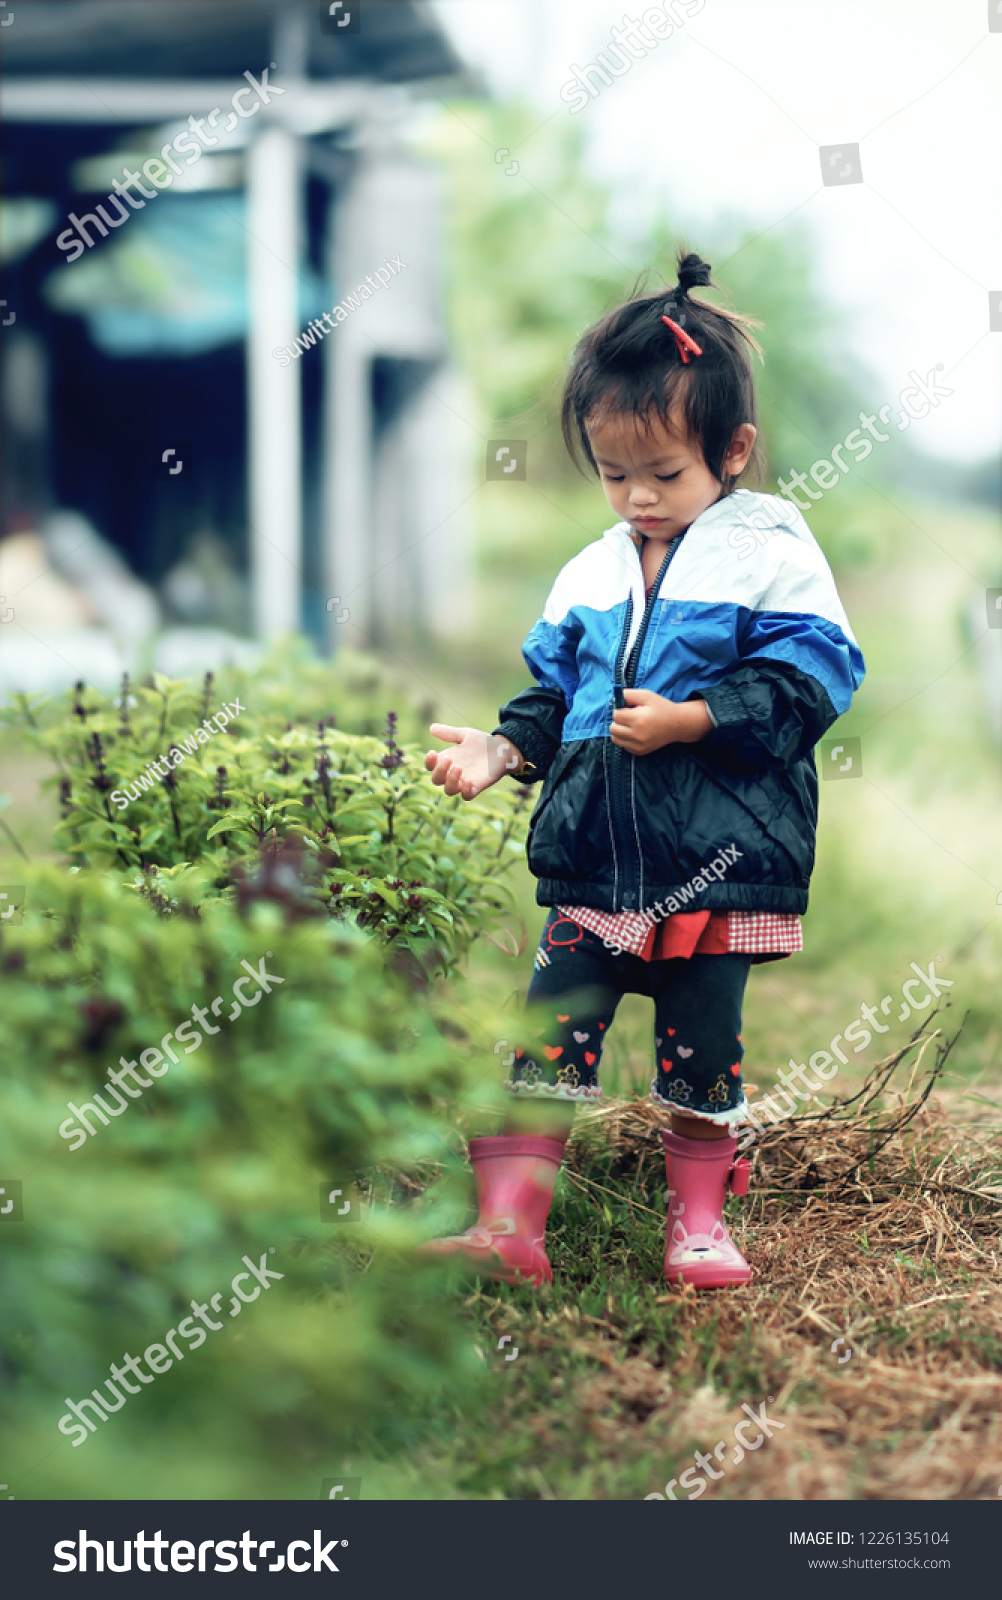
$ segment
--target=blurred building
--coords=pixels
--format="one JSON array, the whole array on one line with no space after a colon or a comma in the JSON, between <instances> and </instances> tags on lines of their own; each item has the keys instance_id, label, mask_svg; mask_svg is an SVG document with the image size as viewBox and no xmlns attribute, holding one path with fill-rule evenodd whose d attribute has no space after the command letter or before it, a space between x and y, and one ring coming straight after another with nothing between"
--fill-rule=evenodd
<instances>
[{"instance_id":1,"label":"blurred building","mask_svg":"<svg viewBox=\"0 0 1002 1600\"><path fill-rule=\"evenodd\" d=\"M269 0L17 0L3 43L4 195L3 418L6 448L0 590L0 687L108 676L121 658L134 667L154 634L152 664L174 675L241 650L238 642L304 630L328 646L388 643L403 631L460 627L473 599L468 506L474 483L467 398L449 359L443 314L442 205L437 172L408 151L403 132L421 96L456 89L463 67L425 5L402 0L304 4ZM49 642L46 619L56 622L63 664L29 665Z\"/></svg>"}]
</instances>

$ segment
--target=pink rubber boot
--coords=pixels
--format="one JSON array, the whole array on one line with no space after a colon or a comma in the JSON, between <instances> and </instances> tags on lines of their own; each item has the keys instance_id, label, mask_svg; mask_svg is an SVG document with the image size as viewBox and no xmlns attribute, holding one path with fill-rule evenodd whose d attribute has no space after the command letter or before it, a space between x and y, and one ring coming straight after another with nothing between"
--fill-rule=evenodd
<instances>
[{"instance_id":1,"label":"pink rubber boot","mask_svg":"<svg viewBox=\"0 0 1002 1600\"><path fill-rule=\"evenodd\" d=\"M665 1129L662 1133L669 1193L669 1229L664 1274L670 1281L683 1282L706 1289L748 1282L751 1274L749 1266L732 1241L721 1216L727 1188L738 1195L747 1193L750 1166L746 1160L736 1160L737 1140L735 1136L710 1140L688 1139Z\"/></svg>"},{"instance_id":2,"label":"pink rubber boot","mask_svg":"<svg viewBox=\"0 0 1002 1600\"><path fill-rule=\"evenodd\" d=\"M477 1183L478 1222L463 1234L433 1241L421 1247L421 1254L460 1257L483 1276L535 1286L552 1281L552 1270L544 1249L545 1227L557 1173L563 1154L563 1141L528 1135L484 1137L470 1140L470 1152Z\"/></svg>"}]
</instances>

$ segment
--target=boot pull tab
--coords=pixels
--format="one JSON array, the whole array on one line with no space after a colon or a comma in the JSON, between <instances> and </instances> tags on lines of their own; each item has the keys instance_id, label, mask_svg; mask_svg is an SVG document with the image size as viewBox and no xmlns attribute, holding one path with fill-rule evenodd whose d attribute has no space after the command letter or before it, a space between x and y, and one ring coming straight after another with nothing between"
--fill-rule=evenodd
<instances>
[{"instance_id":1,"label":"boot pull tab","mask_svg":"<svg viewBox=\"0 0 1002 1600\"><path fill-rule=\"evenodd\" d=\"M751 1166L747 1159L741 1158L736 1160L730 1170L728 1177L728 1187L731 1193L739 1197L744 1197L748 1194Z\"/></svg>"}]
</instances>

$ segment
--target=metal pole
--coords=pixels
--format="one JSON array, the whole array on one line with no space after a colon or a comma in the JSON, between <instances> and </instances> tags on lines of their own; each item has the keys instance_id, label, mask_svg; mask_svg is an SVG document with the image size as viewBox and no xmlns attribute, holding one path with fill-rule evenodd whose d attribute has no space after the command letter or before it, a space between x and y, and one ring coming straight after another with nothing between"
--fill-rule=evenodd
<instances>
[{"instance_id":1,"label":"metal pole","mask_svg":"<svg viewBox=\"0 0 1002 1600\"><path fill-rule=\"evenodd\" d=\"M292 347L298 333L299 169L297 138L285 128L275 125L263 128L248 148L247 193L249 327L247 349L248 405L248 473L250 520L250 564L255 634L264 640L299 630L300 620L302 518L301 457L301 389L298 362L283 367L273 355L275 348Z\"/></svg>"}]
</instances>

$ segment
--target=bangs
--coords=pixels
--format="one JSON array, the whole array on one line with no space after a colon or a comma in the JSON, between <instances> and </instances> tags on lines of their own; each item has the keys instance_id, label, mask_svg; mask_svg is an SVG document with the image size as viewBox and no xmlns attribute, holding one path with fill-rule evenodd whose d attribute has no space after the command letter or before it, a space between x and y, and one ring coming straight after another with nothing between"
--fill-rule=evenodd
<instances>
[{"instance_id":1,"label":"bangs","mask_svg":"<svg viewBox=\"0 0 1002 1600\"><path fill-rule=\"evenodd\" d=\"M596 467L587 430L610 422L628 419L636 423L639 432L652 439L657 425L686 442L693 436L691 369L681 366L665 374L661 369L619 380L604 390L584 416L580 442L581 451L592 468Z\"/></svg>"}]
</instances>

